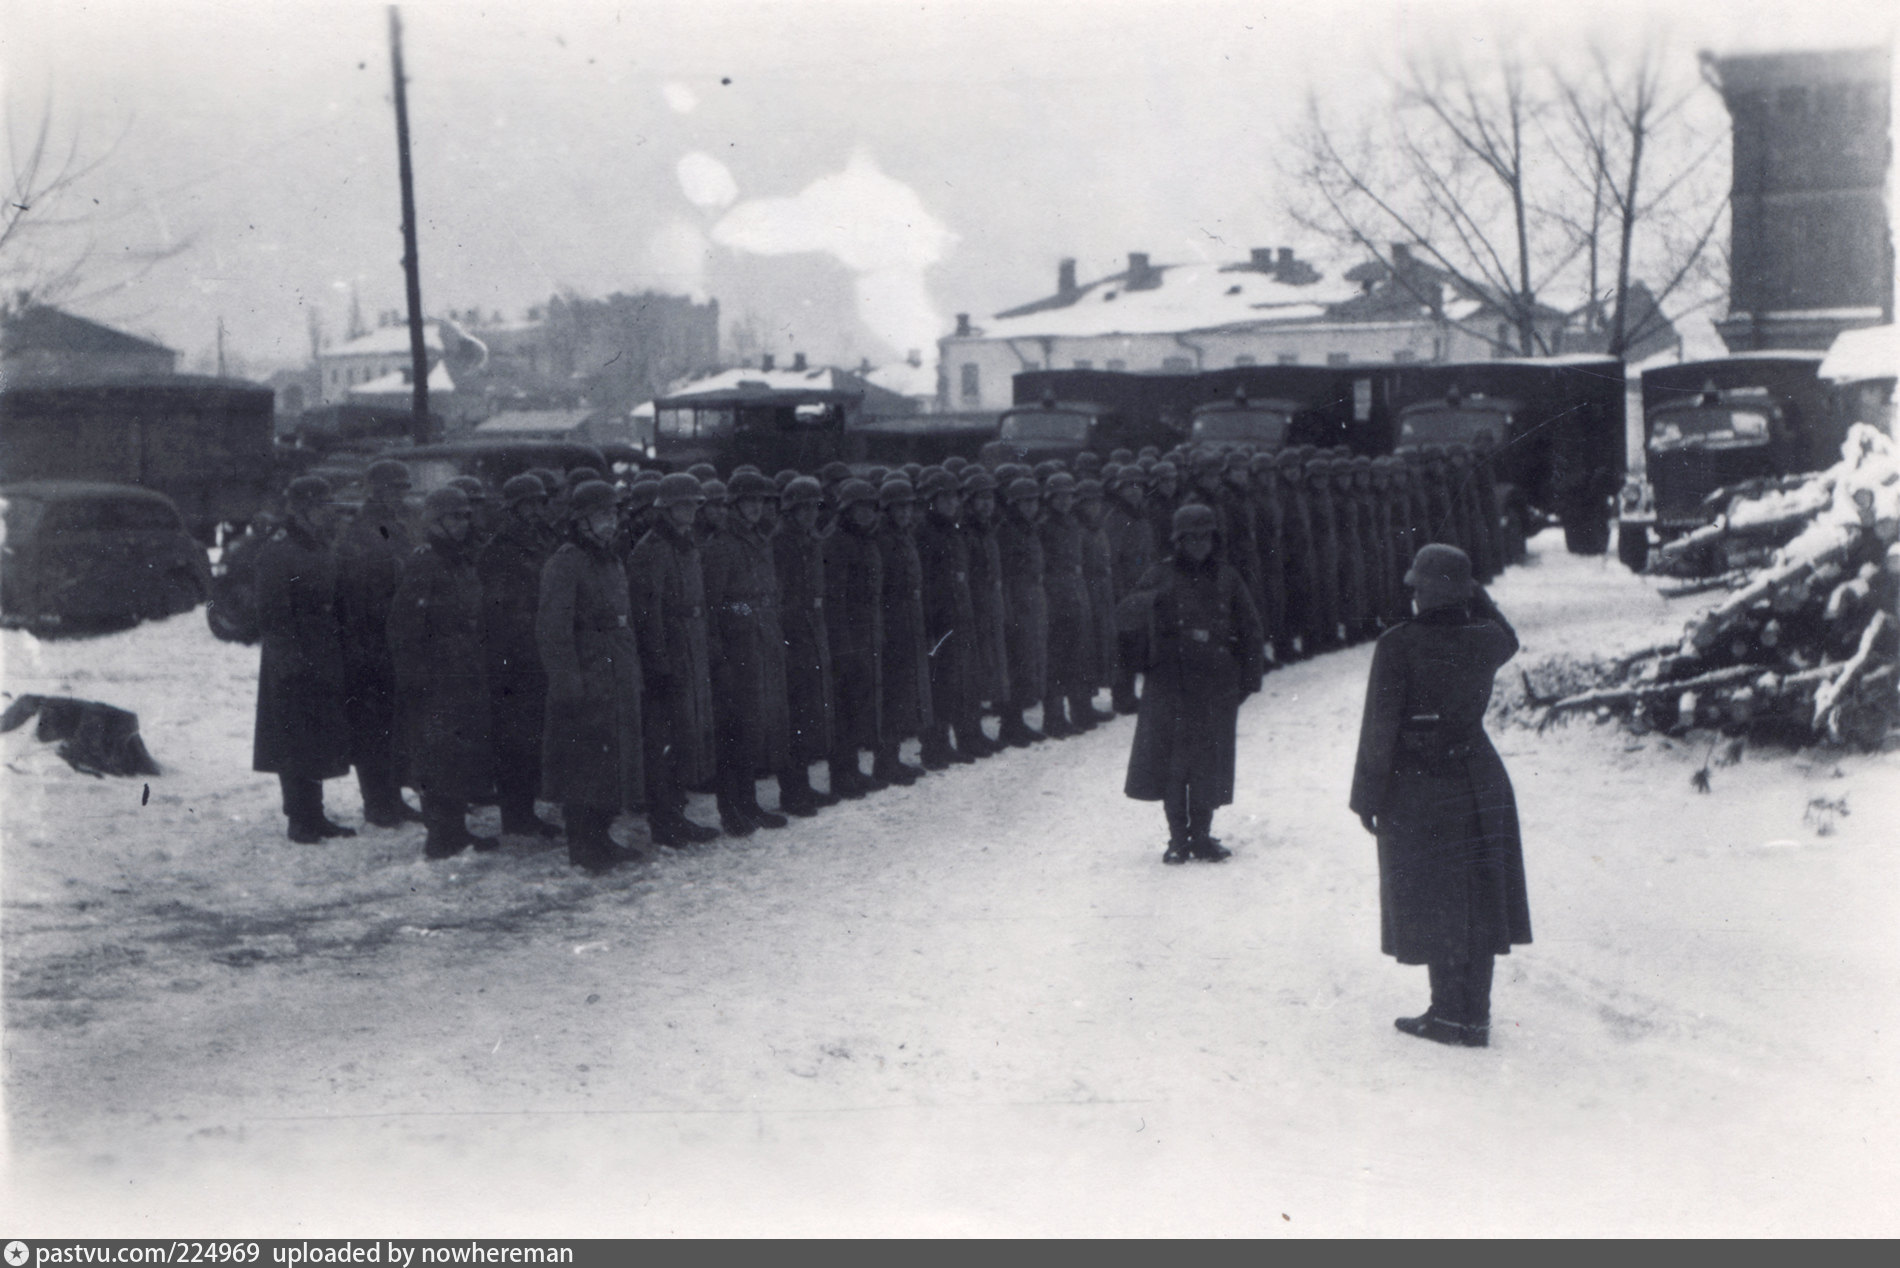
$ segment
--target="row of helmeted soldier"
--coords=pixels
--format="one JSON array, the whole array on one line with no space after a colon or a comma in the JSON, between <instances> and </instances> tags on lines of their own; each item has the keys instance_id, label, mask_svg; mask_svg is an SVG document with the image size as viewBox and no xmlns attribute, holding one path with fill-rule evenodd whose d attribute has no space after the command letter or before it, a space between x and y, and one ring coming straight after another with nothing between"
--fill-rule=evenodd
<instances>
[{"instance_id":1,"label":"row of helmeted soldier","mask_svg":"<svg viewBox=\"0 0 1900 1268\"><path fill-rule=\"evenodd\" d=\"M291 483L285 524L257 551L257 599L262 647L254 768L279 774L292 840L351 834L324 814L321 781L356 769L367 822L384 827L422 818L429 858L498 845L467 828L470 805L498 803L503 834L566 835L572 862L596 872L635 856L608 836L616 815L642 809L654 844L681 846L720 834L685 814L689 791L713 791L723 831L740 836L959 763L1096 727L1102 689L1116 712L1135 712L1137 668L1115 611L1168 548L1175 510L1194 503L1214 512L1216 553L1240 575L1259 618L1263 667L1370 637L1408 615L1404 568L1428 540L1462 546L1483 581L1505 564L1487 465L1457 450L1431 448L1376 460L1298 446L1272 455L1208 449L984 467L953 458L941 466L817 472L639 473L615 486L588 469L521 474L496 491L467 476L411 506L407 469L387 458L369 468L367 502L339 532L328 485L312 476ZM759 804L758 779L776 779L779 811ZM561 829L537 816L537 798L562 805ZM899 758L909 739L918 739L922 769ZM421 793L420 815L402 799L404 785ZM824 792L810 775L825 763Z\"/></svg>"}]
</instances>

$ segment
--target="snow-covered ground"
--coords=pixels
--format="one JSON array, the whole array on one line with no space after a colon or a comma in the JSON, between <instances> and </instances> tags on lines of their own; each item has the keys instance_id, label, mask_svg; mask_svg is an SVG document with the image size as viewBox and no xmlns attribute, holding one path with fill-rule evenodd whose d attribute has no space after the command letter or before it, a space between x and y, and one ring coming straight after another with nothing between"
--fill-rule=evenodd
<instances>
[{"instance_id":1,"label":"snow-covered ground","mask_svg":"<svg viewBox=\"0 0 1900 1268\"><path fill-rule=\"evenodd\" d=\"M559 848L423 863L418 828L304 848L284 840L274 781L248 770L256 651L215 642L196 613L99 640L49 643L3 634L5 691L74 694L133 708L164 774L145 782L75 774L25 729L3 737L7 1235L1100 1234L1887 1234L1900 1233L1900 989L1900 756L1748 751L1691 790L1710 743L1632 737L1589 721L1496 735L1521 799L1536 943L1500 961L1490 1050L1450 1050L1399 1035L1390 1020L1425 1003L1424 973L1379 956L1374 849L1345 804L1369 647L1277 671L1241 714L1241 797L1215 824L1237 856L1224 866L1162 867L1160 810L1119 793L1132 721L949 772L741 841L726 839L594 881L568 870ZM1667 639L1697 609L1606 561L1572 558L1550 534L1493 591L1525 636L1524 657L1605 654ZM352 781L334 781L331 810L360 823Z\"/></svg>"}]
</instances>

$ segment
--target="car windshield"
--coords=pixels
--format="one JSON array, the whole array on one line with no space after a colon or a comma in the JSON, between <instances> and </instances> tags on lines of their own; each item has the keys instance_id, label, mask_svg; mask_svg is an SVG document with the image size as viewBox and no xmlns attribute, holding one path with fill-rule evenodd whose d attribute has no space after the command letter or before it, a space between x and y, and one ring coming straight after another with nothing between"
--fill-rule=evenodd
<instances>
[{"instance_id":1,"label":"car windshield","mask_svg":"<svg viewBox=\"0 0 1900 1268\"><path fill-rule=\"evenodd\" d=\"M175 511L168 505L139 498L79 498L53 502L48 505L43 520L44 531L51 533L142 530L180 531L180 522Z\"/></svg>"},{"instance_id":2,"label":"car windshield","mask_svg":"<svg viewBox=\"0 0 1900 1268\"><path fill-rule=\"evenodd\" d=\"M1281 410L1224 408L1196 413L1191 426L1191 440L1208 442L1244 442L1276 448L1284 444L1292 422L1291 414Z\"/></svg>"},{"instance_id":3,"label":"car windshield","mask_svg":"<svg viewBox=\"0 0 1900 1268\"><path fill-rule=\"evenodd\" d=\"M1082 413L1040 410L1010 412L1002 418L999 428L999 437L1004 440L1084 442L1087 438L1090 416Z\"/></svg>"},{"instance_id":4,"label":"car windshield","mask_svg":"<svg viewBox=\"0 0 1900 1268\"><path fill-rule=\"evenodd\" d=\"M1735 448L1767 444L1770 434L1770 420L1765 412L1757 409L1722 406L1696 406L1660 411L1651 415L1650 446L1660 450L1690 448Z\"/></svg>"},{"instance_id":5,"label":"car windshield","mask_svg":"<svg viewBox=\"0 0 1900 1268\"><path fill-rule=\"evenodd\" d=\"M1407 408L1401 414L1399 443L1403 445L1500 443L1509 432L1510 414L1496 410L1434 404Z\"/></svg>"}]
</instances>

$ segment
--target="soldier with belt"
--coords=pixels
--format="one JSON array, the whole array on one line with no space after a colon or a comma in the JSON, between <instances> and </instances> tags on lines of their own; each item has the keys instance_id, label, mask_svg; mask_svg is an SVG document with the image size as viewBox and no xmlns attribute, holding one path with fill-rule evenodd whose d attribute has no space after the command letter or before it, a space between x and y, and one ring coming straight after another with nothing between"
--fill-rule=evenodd
<instances>
[{"instance_id":1,"label":"soldier with belt","mask_svg":"<svg viewBox=\"0 0 1900 1268\"><path fill-rule=\"evenodd\" d=\"M961 478L965 509L959 523L967 542L974 630L972 668L972 702L975 706L968 736L957 734L958 748L981 758L1000 751L1007 745L989 739L980 724L983 706L1000 715L1010 697L1007 641L1000 555L996 535L997 505L995 476L981 466L971 465Z\"/></svg>"},{"instance_id":2,"label":"soldier with belt","mask_svg":"<svg viewBox=\"0 0 1900 1268\"><path fill-rule=\"evenodd\" d=\"M921 736L933 722L928 645L925 640L920 561L912 531L915 509L915 490L907 478L893 475L880 486L878 500L884 512L876 537L882 558L883 637L881 723L880 743L873 764L873 776L889 783L910 785L925 772L900 760L899 747L904 740Z\"/></svg>"},{"instance_id":3,"label":"soldier with belt","mask_svg":"<svg viewBox=\"0 0 1900 1268\"><path fill-rule=\"evenodd\" d=\"M1109 548L1109 563L1113 598L1117 604L1129 594L1154 560L1154 543L1151 527L1143 509L1146 493L1144 474L1138 466L1124 465L1110 472L1104 484L1108 504L1102 521ZM1133 714L1137 709L1134 661L1122 645L1124 641L1118 625L1110 624L1116 639L1115 671L1111 685L1111 704L1118 714Z\"/></svg>"},{"instance_id":4,"label":"soldier with belt","mask_svg":"<svg viewBox=\"0 0 1900 1268\"><path fill-rule=\"evenodd\" d=\"M830 791L841 798L854 799L889 786L883 779L865 777L860 765L860 750L882 748L883 562L875 535L879 519L876 491L866 481L853 478L841 481L834 492L838 529L828 536L824 545L825 611L833 670L833 749L828 761Z\"/></svg>"},{"instance_id":5,"label":"soldier with belt","mask_svg":"<svg viewBox=\"0 0 1900 1268\"><path fill-rule=\"evenodd\" d=\"M1302 451L1297 447L1281 450L1275 461L1278 500L1281 508L1282 565L1284 580L1283 642L1275 645L1276 660L1287 661L1306 658L1316 652L1315 613L1319 602L1317 572L1313 556L1314 536L1309 504L1305 494Z\"/></svg>"},{"instance_id":6,"label":"soldier with belt","mask_svg":"<svg viewBox=\"0 0 1900 1268\"><path fill-rule=\"evenodd\" d=\"M502 833L511 835L554 836L561 830L537 816L534 803L541 786L540 751L545 712L546 681L535 636L541 573L552 550L546 516L548 497L538 478L525 474L510 478L501 489L505 513L491 540L477 554L476 567L482 590L484 610L483 638Z\"/></svg>"},{"instance_id":7,"label":"soldier with belt","mask_svg":"<svg viewBox=\"0 0 1900 1268\"><path fill-rule=\"evenodd\" d=\"M1044 580L1044 556L1037 525L1043 495L1035 480L1024 475L1006 485L1004 511L996 533L1005 607L1005 629L1011 694L1003 709L999 741L1015 747L1025 747L1045 737L1027 725L1024 713L1043 701L1047 683L1048 612Z\"/></svg>"},{"instance_id":8,"label":"soldier with belt","mask_svg":"<svg viewBox=\"0 0 1900 1268\"><path fill-rule=\"evenodd\" d=\"M387 634L390 606L403 562L416 546L404 497L411 485L407 468L397 460L385 459L372 463L365 475L369 496L356 517L339 536L336 548L337 603L345 670L345 710L351 734L351 754L363 800L366 821L378 827L393 827L422 818L402 799L395 745L395 685Z\"/></svg>"},{"instance_id":9,"label":"soldier with belt","mask_svg":"<svg viewBox=\"0 0 1900 1268\"><path fill-rule=\"evenodd\" d=\"M542 764L546 795L562 804L570 863L595 875L640 856L614 843L609 830L619 813L647 805L642 736L643 675L626 573L615 546L619 527L612 486L596 480L575 485L569 496L570 538L544 564L536 627L537 646L548 679Z\"/></svg>"},{"instance_id":10,"label":"soldier with belt","mask_svg":"<svg viewBox=\"0 0 1900 1268\"><path fill-rule=\"evenodd\" d=\"M758 471L735 471L730 482L731 503L726 524L708 537L701 548L716 747L716 798L722 826L729 835L746 836L758 828L784 828L787 817L764 809L757 801L756 784L761 774L784 772L790 764L784 645L779 618L778 582L771 546L760 527L765 499L776 496L776 487Z\"/></svg>"},{"instance_id":11,"label":"soldier with belt","mask_svg":"<svg viewBox=\"0 0 1900 1268\"><path fill-rule=\"evenodd\" d=\"M629 563L628 584L644 679L643 737L649 825L654 843L676 848L717 838L719 830L686 817L687 789L706 789L714 780L714 732L704 580L695 523L703 498L700 482L684 472L665 475L655 494L660 517L635 547Z\"/></svg>"},{"instance_id":12,"label":"soldier with belt","mask_svg":"<svg viewBox=\"0 0 1900 1268\"><path fill-rule=\"evenodd\" d=\"M405 563L392 601L387 634L397 685L397 714L413 784L420 790L426 834L424 857L433 861L448 858L471 846L480 852L498 848L499 839L471 834L465 821L470 803L487 800L495 784L494 754L491 744L489 691L485 671L483 592L475 561L473 509L465 492L452 485L430 492L421 510L424 540Z\"/></svg>"},{"instance_id":13,"label":"soldier with belt","mask_svg":"<svg viewBox=\"0 0 1900 1268\"><path fill-rule=\"evenodd\" d=\"M1104 488L1101 479L1089 478L1078 481L1075 516L1082 533L1082 554L1083 576L1089 599L1092 668L1091 695L1098 689L1112 689L1120 676L1117 635L1114 613L1116 599L1112 574L1111 548L1105 525ZM1097 715L1106 721L1115 715L1110 714Z\"/></svg>"},{"instance_id":14,"label":"soldier with belt","mask_svg":"<svg viewBox=\"0 0 1900 1268\"><path fill-rule=\"evenodd\" d=\"M780 524L771 539L780 592L780 617L785 649L787 711L789 724L789 764L778 773L780 807L785 813L806 818L838 800L835 794L817 792L808 778L811 763L828 758L832 752L833 672L824 606L825 582L822 539L818 527L824 494L816 478L794 475L780 491Z\"/></svg>"},{"instance_id":15,"label":"soldier with belt","mask_svg":"<svg viewBox=\"0 0 1900 1268\"><path fill-rule=\"evenodd\" d=\"M252 769L278 775L290 841L310 845L327 838L356 836L355 831L327 819L323 805L322 781L349 773L350 734L344 708L346 678L336 607L336 567L329 540L336 522L329 484L317 476L302 476L288 485L284 525L257 546L254 561L260 655Z\"/></svg>"},{"instance_id":16,"label":"soldier with belt","mask_svg":"<svg viewBox=\"0 0 1900 1268\"><path fill-rule=\"evenodd\" d=\"M1172 865L1195 859L1220 862L1232 853L1210 834L1213 812L1233 799L1238 705L1259 688L1263 665L1263 640L1250 595L1238 572L1215 557L1218 518L1211 507L1189 503L1175 512L1170 558L1152 567L1117 613L1134 634L1146 677L1123 791L1132 799L1163 802L1170 836L1162 861Z\"/></svg>"},{"instance_id":17,"label":"soldier with belt","mask_svg":"<svg viewBox=\"0 0 1900 1268\"><path fill-rule=\"evenodd\" d=\"M1404 580L1413 587L1417 616L1382 635L1373 656L1349 806L1378 841L1383 951L1403 964L1428 966L1432 1002L1424 1014L1395 1021L1401 1032L1446 1044L1477 1047L1488 1045L1494 957L1531 940L1521 839L1511 782L1482 725L1495 674L1519 649L1514 630L1471 576L1469 557L1455 547L1433 543L1421 548Z\"/></svg>"},{"instance_id":18,"label":"soldier with belt","mask_svg":"<svg viewBox=\"0 0 1900 1268\"><path fill-rule=\"evenodd\" d=\"M958 523L962 495L956 477L943 467L925 468L919 492L924 502L924 519L917 527L914 540L921 569L921 590L933 720L924 733L921 756L926 768L942 769L953 763L966 764L991 751L986 740L978 745L980 703L975 695L977 628L970 578L969 541Z\"/></svg>"},{"instance_id":19,"label":"soldier with belt","mask_svg":"<svg viewBox=\"0 0 1900 1268\"><path fill-rule=\"evenodd\" d=\"M1043 701L1043 733L1051 738L1064 738L1092 730L1100 719L1093 708L1094 678L1093 635L1088 591L1083 571L1081 527L1074 515L1076 481L1067 472L1054 472L1044 481L1043 510L1038 526L1043 555L1047 621L1047 645L1059 651L1047 659L1046 684Z\"/></svg>"},{"instance_id":20,"label":"soldier with belt","mask_svg":"<svg viewBox=\"0 0 1900 1268\"><path fill-rule=\"evenodd\" d=\"M1291 632L1285 628L1286 592L1286 570L1284 556L1284 514L1280 498L1280 484L1273 454L1263 451L1254 454L1249 461L1253 497L1255 538L1260 567L1259 611L1265 642L1275 651L1271 667L1285 664L1291 654Z\"/></svg>"},{"instance_id":21,"label":"soldier with belt","mask_svg":"<svg viewBox=\"0 0 1900 1268\"><path fill-rule=\"evenodd\" d=\"M1315 584L1312 590L1307 631L1310 650L1326 650L1340 646L1344 618L1341 588L1341 549L1330 459L1314 455L1304 463L1302 480L1312 537L1312 578Z\"/></svg>"}]
</instances>

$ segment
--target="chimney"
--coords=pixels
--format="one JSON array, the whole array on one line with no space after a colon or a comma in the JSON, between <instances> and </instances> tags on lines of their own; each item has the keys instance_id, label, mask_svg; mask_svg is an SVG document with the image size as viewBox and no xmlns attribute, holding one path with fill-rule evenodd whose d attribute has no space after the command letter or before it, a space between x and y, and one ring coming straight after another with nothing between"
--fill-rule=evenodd
<instances>
[{"instance_id":1,"label":"chimney","mask_svg":"<svg viewBox=\"0 0 1900 1268\"><path fill-rule=\"evenodd\" d=\"M921 351L918 349L909 349L906 354L906 363L912 367L921 367Z\"/></svg>"},{"instance_id":2,"label":"chimney","mask_svg":"<svg viewBox=\"0 0 1900 1268\"><path fill-rule=\"evenodd\" d=\"M1394 269L1401 272L1409 270L1414 263L1409 246L1404 243L1394 242L1391 247L1391 253Z\"/></svg>"},{"instance_id":3,"label":"chimney","mask_svg":"<svg viewBox=\"0 0 1900 1268\"><path fill-rule=\"evenodd\" d=\"M793 363L791 368L795 372L803 372L808 369L806 355L803 351L795 353Z\"/></svg>"},{"instance_id":4,"label":"chimney","mask_svg":"<svg viewBox=\"0 0 1900 1268\"><path fill-rule=\"evenodd\" d=\"M1277 249L1278 267L1283 269L1292 265L1295 257L1294 248L1282 246Z\"/></svg>"},{"instance_id":5,"label":"chimney","mask_svg":"<svg viewBox=\"0 0 1900 1268\"><path fill-rule=\"evenodd\" d=\"M775 366L775 361L774 354L770 353L763 353L761 356L761 362L760 367L761 371L769 372L774 370Z\"/></svg>"},{"instance_id":6,"label":"chimney","mask_svg":"<svg viewBox=\"0 0 1900 1268\"><path fill-rule=\"evenodd\" d=\"M1058 297L1066 302L1073 300L1078 292L1076 273L1077 261L1073 258L1064 258L1059 261L1058 270Z\"/></svg>"},{"instance_id":7,"label":"chimney","mask_svg":"<svg viewBox=\"0 0 1900 1268\"><path fill-rule=\"evenodd\" d=\"M858 368L858 372L860 376L867 375L872 371L872 366L867 357L863 357Z\"/></svg>"},{"instance_id":8,"label":"chimney","mask_svg":"<svg viewBox=\"0 0 1900 1268\"><path fill-rule=\"evenodd\" d=\"M1144 252L1129 252L1127 256L1128 265L1123 289L1130 291L1151 288L1154 283L1149 253Z\"/></svg>"},{"instance_id":9,"label":"chimney","mask_svg":"<svg viewBox=\"0 0 1900 1268\"><path fill-rule=\"evenodd\" d=\"M955 333L957 337L970 337L972 333L969 313L957 313L956 318L956 329Z\"/></svg>"},{"instance_id":10,"label":"chimney","mask_svg":"<svg viewBox=\"0 0 1900 1268\"><path fill-rule=\"evenodd\" d=\"M1255 247L1250 250L1251 265L1254 270L1265 273L1271 273L1274 269L1274 252L1272 248Z\"/></svg>"}]
</instances>

